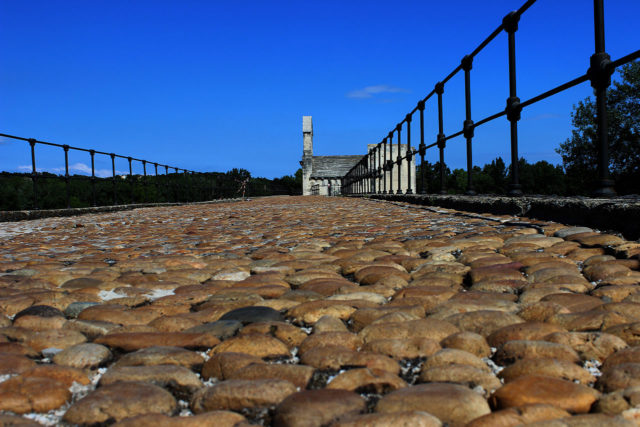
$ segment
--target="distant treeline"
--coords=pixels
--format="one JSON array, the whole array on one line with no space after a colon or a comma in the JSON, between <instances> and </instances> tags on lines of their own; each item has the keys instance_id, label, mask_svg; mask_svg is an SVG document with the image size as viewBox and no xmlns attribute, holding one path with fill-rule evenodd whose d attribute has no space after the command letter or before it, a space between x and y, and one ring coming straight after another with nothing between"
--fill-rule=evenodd
<instances>
[{"instance_id":1,"label":"distant treeline","mask_svg":"<svg viewBox=\"0 0 640 427\"><path fill-rule=\"evenodd\" d=\"M243 169L234 169L225 173L215 172L195 174L173 174L154 176L129 175L95 179L82 175L69 176L67 194L67 184L63 176L43 172L36 175L37 205L39 209L50 209L67 208L67 203L71 208L120 204L204 201L225 198L246 197L301 194L302 183L301 174L272 179L250 177L250 173ZM34 208L34 187L31 174L0 172L0 210L28 210Z\"/></svg>"},{"instance_id":2,"label":"distant treeline","mask_svg":"<svg viewBox=\"0 0 640 427\"><path fill-rule=\"evenodd\" d=\"M531 164L520 158L519 167L519 179L524 194L537 194L560 195L579 194L580 188L572 188L561 166L551 164L545 161L541 161ZM482 167L474 166L472 172L472 185L475 192L479 194L490 194L503 195L507 193L511 179L511 168L506 166L502 158L498 157L490 163L486 164ZM467 173L465 169L457 169L451 170L445 166L445 191L450 194L464 194L467 190ZM440 179L440 162L433 164L425 161L425 184L427 193L439 193L441 188ZM421 189L421 170L419 165L416 177L418 191Z\"/></svg>"},{"instance_id":3,"label":"distant treeline","mask_svg":"<svg viewBox=\"0 0 640 427\"><path fill-rule=\"evenodd\" d=\"M523 157L519 161L519 179L524 195L590 196L596 184L597 172L594 165L590 171L586 168L582 169L570 168L565 169L559 165L554 165L546 161L539 161L535 163L529 163ZM477 166L473 167L472 176L473 189L479 194L490 194L503 195L507 193L511 179L511 168L504 163L503 158L499 157L482 167ZM452 171L445 167L445 191L450 194L464 194L467 190L467 174L466 169L456 169ZM640 190L640 175L636 173L629 174L621 173L614 169L611 176L615 179L617 194L637 194ZM425 161L425 184L427 193L440 193L440 162L433 164ZM418 192L421 188L421 168L417 167L416 181Z\"/></svg>"}]
</instances>

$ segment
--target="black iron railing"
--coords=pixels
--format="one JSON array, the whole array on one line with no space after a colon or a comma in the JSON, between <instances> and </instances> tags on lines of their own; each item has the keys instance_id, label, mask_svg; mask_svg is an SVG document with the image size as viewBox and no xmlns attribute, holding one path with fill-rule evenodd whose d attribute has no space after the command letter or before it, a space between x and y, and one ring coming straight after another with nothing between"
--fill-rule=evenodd
<instances>
[{"instance_id":1,"label":"black iron railing","mask_svg":"<svg viewBox=\"0 0 640 427\"><path fill-rule=\"evenodd\" d=\"M605 197L614 196L613 181L609 178L608 130L606 104L606 91L611 83L611 77L616 68L640 57L640 49L612 62L605 50L604 15L603 0L594 0L595 53L590 57L590 67L585 74L525 101L518 99L516 85L515 36L520 18L537 0L528 0L523 6L505 16L499 26L477 47L469 54L463 57L460 64L441 81L435 84L434 89L413 108L401 121L342 178L342 194L402 194L402 163L408 162L408 184L405 194L412 194L411 161L419 153L421 164L420 193L425 194L425 155L427 150L435 147L439 149L440 179L440 193L445 195L445 150L447 141L462 136L466 139L467 181L467 194L475 194L473 185L472 172L473 165L472 144L475 129L505 115L510 124L511 182L507 193L512 196L521 196L522 192L518 174L518 123L523 109L584 82L590 81L595 91L597 109L598 184L594 196ZM471 99L470 76L474 58L503 31L508 34L509 95L505 109L476 122L471 119ZM445 135L443 128L443 97L446 83L462 70L464 72L465 88L465 116L462 129L450 135ZM434 142L426 146L424 122L425 103L437 94L438 131ZM417 149L411 148L411 125L413 116L419 113L419 132L420 142ZM394 133L397 137L398 155L394 160L391 155ZM406 127L406 145L402 156L401 130ZM396 170L396 192L393 188L395 168Z\"/></svg>"},{"instance_id":2,"label":"black iron railing","mask_svg":"<svg viewBox=\"0 0 640 427\"><path fill-rule=\"evenodd\" d=\"M90 149L75 147L37 140L32 138L26 138L0 133L0 137L10 138L16 141L24 141L29 144L31 155L31 179L33 187L33 196L32 209L40 209L39 194L40 181L46 179L58 179L64 181L66 208L71 207L71 180L88 179L91 183L91 206L109 204L113 205L120 204L163 201L168 202L188 202L208 200L213 198L213 183L211 175L137 158ZM36 165L36 145L43 145L61 148L64 155L65 175L54 175L38 172ZM89 153L91 164L91 175L69 175L69 150ZM95 162L95 156L108 156L111 161L111 176L106 178L96 177ZM109 202L98 203L96 185L97 181L103 184L105 180L111 180L111 196ZM116 158L128 161L128 174L116 173ZM142 175L133 173L133 165L137 162L142 165ZM123 191L117 191L123 188L121 181L128 187L128 197L125 201ZM144 195L140 200L136 200L135 186L143 186L138 194ZM149 175L147 167L153 167ZM154 186L153 191L149 191L149 186ZM154 195L150 198L146 196L150 194Z\"/></svg>"},{"instance_id":3,"label":"black iron railing","mask_svg":"<svg viewBox=\"0 0 640 427\"><path fill-rule=\"evenodd\" d=\"M315 184L311 186L311 195L319 195L319 190L320 186L319 184Z\"/></svg>"}]
</instances>

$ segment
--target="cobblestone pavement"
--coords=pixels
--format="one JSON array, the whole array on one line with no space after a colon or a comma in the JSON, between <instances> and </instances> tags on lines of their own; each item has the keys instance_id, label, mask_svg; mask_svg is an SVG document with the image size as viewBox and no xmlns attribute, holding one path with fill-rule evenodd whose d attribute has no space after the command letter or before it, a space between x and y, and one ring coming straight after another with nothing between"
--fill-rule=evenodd
<instances>
[{"instance_id":1,"label":"cobblestone pavement","mask_svg":"<svg viewBox=\"0 0 640 427\"><path fill-rule=\"evenodd\" d=\"M640 244L587 229L525 219L478 215L357 199L310 197L280 197L233 203L140 209L132 211L0 224L0 425L239 426L252 424L282 426L506 426L534 423L546 426L639 425L640 413Z\"/></svg>"}]
</instances>

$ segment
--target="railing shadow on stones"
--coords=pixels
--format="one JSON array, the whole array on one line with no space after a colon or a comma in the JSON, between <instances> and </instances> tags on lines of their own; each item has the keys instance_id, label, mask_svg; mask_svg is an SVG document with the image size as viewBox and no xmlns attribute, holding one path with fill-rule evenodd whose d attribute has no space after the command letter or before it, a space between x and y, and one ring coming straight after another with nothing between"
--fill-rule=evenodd
<instances>
[{"instance_id":1,"label":"railing shadow on stones","mask_svg":"<svg viewBox=\"0 0 640 427\"><path fill-rule=\"evenodd\" d=\"M24 141L29 144L31 153L31 179L33 186L33 210L39 210L39 181L46 179L56 179L64 181L65 191L65 208L71 208L71 180L85 179L91 181L91 206L127 204L158 202L169 202L176 203L212 200L214 196L214 182L209 174L194 171L127 156L90 149L76 147L0 133L0 137L8 138L17 141ZM38 172L36 164L36 148L38 144L61 148L64 155L64 175L49 174L45 172ZM88 153L91 161L91 175L69 175L69 154L70 150ZM96 177L95 159L97 155L110 157L111 163L111 177ZM98 203L96 183L111 179L111 203ZM116 174L116 159L125 159L128 163L128 173ZM142 165L143 175L133 174L133 165L136 161ZM135 186L142 186L142 200L136 200ZM123 184L128 187L128 200L124 200ZM147 174L147 167L152 167L152 174ZM146 191L150 185L154 187L152 191ZM153 195L150 200L149 194Z\"/></svg>"},{"instance_id":2,"label":"railing shadow on stones","mask_svg":"<svg viewBox=\"0 0 640 427\"><path fill-rule=\"evenodd\" d=\"M518 173L518 123L523 109L552 96L588 81L594 89L596 97L596 109L598 160L598 182L594 197L611 197L616 195L609 175L608 132L606 101L606 90L611 84L611 77L617 67L640 58L640 49L612 62L605 50L604 13L603 0L594 0L594 17L595 51L590 57L590 66L585 74L522 102L517 95L516 85L515 36L520 18L537 0L528 0L517 10L506 15L499 26L469 54L464 56L459 65L433 88L413 109L342 178L342 194L349 195L384 194L403 194L401 184L402 162L408 162L408 187L405 194L414 194L411 185L411 161L414 156L420 155L420 194L426 194L425 177L425 155L428 149L437 147L439 151L440 177L440 194L446 194L445 179L445 150L447 141L462 136L466 139L467 195L475 194L472 176L472 143L475 129L505 115L510 124L511 181L508 192L509 196L522 196ZM505 109L476 122L471 119L471 94L470 77L474 58L503 31L508 34L508 49L509 93ZM443 129L443 97L446 83L461 71L464 71L465 91L465 118L462 129L450 135L445 135ZM433 96L437 96L438 131L435 142L425 145L424 115L426 104ZM419 134L420 142L417 149L411 148L411 123L415 113L419 114ZM391 148L394 142L394 132L397 139L398 154L396 159L391 158ZM402 129L406 129L406 155L401 155ZM397 166L397 190L393 189L393 175Z\"/></svg>"}]
</instances>

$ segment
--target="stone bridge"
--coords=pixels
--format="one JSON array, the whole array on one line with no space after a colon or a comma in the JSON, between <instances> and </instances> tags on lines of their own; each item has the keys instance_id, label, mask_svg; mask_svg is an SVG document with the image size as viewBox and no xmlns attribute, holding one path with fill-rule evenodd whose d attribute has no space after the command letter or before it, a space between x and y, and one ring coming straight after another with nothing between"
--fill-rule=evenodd
<instances>
[{"instance_id":1,"label":"stone bridge","mask_svg":"<svg viewBox=\"0 0 640 427\"><path fill-rule=\"evenodd\" d=\"M351 426L495 426L541 422L556 426L590 425L637 426L640 414L640 243L585 228L509 215L483 214L356 198L276 197L237 202L160 207L0 224L0 425L55 425L192 426L196 425Z\"/></svg>"}]
</instances>

